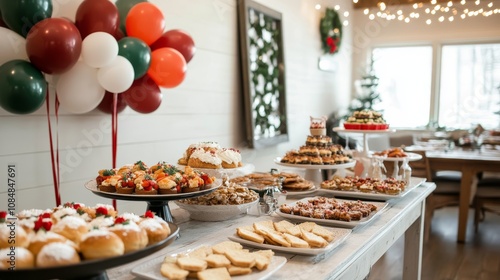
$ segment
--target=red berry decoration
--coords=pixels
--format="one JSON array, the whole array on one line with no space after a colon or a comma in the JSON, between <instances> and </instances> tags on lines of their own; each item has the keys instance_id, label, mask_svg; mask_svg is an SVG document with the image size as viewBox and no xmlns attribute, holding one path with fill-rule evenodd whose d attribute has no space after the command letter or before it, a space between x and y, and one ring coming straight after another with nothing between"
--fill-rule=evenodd
<instances>
[{"instance_id":1,"label":"red berry decoration","mask_svg":"<svg viewBox=\"0 0 500 280\"><path fill-rule=\"evenodd\" d=\"M0 223L4 223L6 219L7 213L6 211L0 211Z\"/></svg>"},{"instance_id":2,"label":"red berry decoration","mask_svg":"<svg viewBox=\"0 0 500 280\"><path fill-rule=\"evenodd\" d=\"M148 209L145 213L144 217L149 218L154 218L154 213L151 211L149 210Z\"/></svg>"},{"instance_id":3,"label":"red berry decoration","mask_svg":"<svg viewBox=\"0 0 500 280\"><path fill-rule=\"evenodd\" d=\"M96 210L96 216L100 216L104 215L104 216L108 215L108 209L104 207L98 207Z\"/></svg>"},{"instance_id":4,"label":"red berry decoration","mask_svg":"<svg viewBox=\"0 0 500 280\"><path fill-rule=\"evenodd\" d=\"M122 217L117 217L114 222L116 224L121 224L125 222L125 219Z\"/></svg>"}]
</instances>

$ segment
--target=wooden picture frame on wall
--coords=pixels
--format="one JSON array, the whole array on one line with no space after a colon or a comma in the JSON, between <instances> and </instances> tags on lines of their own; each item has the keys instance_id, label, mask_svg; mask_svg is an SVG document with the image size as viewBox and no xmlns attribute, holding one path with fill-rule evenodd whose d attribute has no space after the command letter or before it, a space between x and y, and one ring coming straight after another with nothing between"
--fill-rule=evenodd
<instances>
[{"instance_id":1,"label":"wooden picture frame on wall","mask_svg":"<svg viewBox=\"0 0 500 280\"><path fill-rule=\"evenodd\" d=\"M239 33L242 80L244 99L245 122L247 139L250 148L261 148L288 141L288 131L286 107L286 94L282 17L280 13L251 0L238 0Z\"/></svg>"}]
</instances>

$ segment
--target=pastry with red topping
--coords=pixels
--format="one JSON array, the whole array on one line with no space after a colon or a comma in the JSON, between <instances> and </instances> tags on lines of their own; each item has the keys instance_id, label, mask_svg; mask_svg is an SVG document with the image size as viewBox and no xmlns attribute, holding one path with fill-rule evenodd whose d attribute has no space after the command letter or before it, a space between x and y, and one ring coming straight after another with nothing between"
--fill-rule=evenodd
<instances>
[{"instance_id":1,"label":"pastry with red topping","mask_svg":"<svg viewBox=\"0 0 500 280\"><path fill-rule=\"evenodd\" d=\"M112 176L117 174L115 170L113 169L102 169L98 171L98 176L96 177L96 181L97 185L99 185L105 180Z\"/></svg>"},{"instance_id":2,"label":"pastry with red topping","mask_svg":"<svg viewBox=\"0 0 500 280\"><path fill-rule=\"evenodd\" d=\"M134 182L135 178L132 173L128 172L123 174L116 187L116 192L122 194L130 194L134 193L135 189L136 186Z\"/></svg>"},{"instance_id":3,"label":"pastry with red topping","mask_svg":"<svg viewBox=\"0 0 500 280\"><path fill-rule=\"evenodd\" d=\"M142 220L139 223L139 227L145 230L147 234L148 238L148 246L159 242L163 240L169 236L171 232L167 222L158 217L152 212L149 209L144 215Z\"/></svg>"},{"instance_id":4,"label":"pastry with red topping","mask_svg":"<svg viewBox=\"0 0 500 280\"><path fill-rule=\"evenodd\" d=\"M140 227L134 222L130 220L127 220L122 217L117 217L114 222L115 223L108 228L109 231L115 233L123 241L124 245L124 253L126 253L139 250L145 247L148 243L148 237L147 233L144 229Z\"/></svg>"},{"instance_id":5,"label":"pastry with red topping","mask_svg":"<svg viewBox=\"0 0 500 280\"><path fill-rule=\"evenodd\" d=\"M147 174L146 175L136 178L134 182L135 182L136 186L135 191L136 194L145 195L150 195L157 194L158 192L158 185L157 183L151 175Z\"/></svg>"},{"instance_id":6,"label":"pastry with red topping","mask_svg":"<svg viewBox=\"0 0 500 280\"><path fill-rule=\"evenodd\" d=\"M119 175L114 175L110 176L101 182L102 183L98 185L99 190L105 192L116 192L116 188L118 184L118 182L121 178L121 176Z\"/></svg>"},{"instance_id":7,"label":"pastry with red topping","mask_svg":"<svg viewBox=\"0 0 500 280\"><path fill-rule=\"evenodd\" d=\"M46 213L39 216L38 220L34 223L34 227L35 235L31 239L28 248L35 257L41 251L42 247L50 243L57 242L65 242L68 240L65 237L52 231L51 230L53 224L49 213Z\"/></svg>"}]
</instances>

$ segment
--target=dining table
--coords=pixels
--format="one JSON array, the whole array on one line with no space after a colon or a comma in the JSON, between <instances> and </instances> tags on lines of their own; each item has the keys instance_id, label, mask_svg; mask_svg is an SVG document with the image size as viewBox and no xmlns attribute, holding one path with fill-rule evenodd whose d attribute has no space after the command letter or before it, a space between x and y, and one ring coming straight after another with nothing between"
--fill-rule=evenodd
<instances>
[{"instance_id":1,"label":"dining table","mask_svg":"<svg viewBox=\"0 0 500 280\"><path fill-rule=\"evenodd\" d=\"M473 149L455 148L453 149L429 150L425 152L429 166L432 171L448 170L453 171L460 171L462 175L460 185L458 222L457 241L462 243L466 242L467 224L470 205L474 196L477 186L477 182L478 174L485 172L500 172L500 150L494 149L479 148Z\"/></svg>"}]
</instances>

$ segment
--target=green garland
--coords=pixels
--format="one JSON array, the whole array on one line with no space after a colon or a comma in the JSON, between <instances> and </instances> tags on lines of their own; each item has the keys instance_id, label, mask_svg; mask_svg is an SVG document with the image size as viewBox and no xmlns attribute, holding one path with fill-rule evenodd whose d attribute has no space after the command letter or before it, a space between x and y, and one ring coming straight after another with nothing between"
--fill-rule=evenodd
<instances>
[{"instance_id":1,"label":"green garland","mask_svg":"<svg viewBox=\"0 0 500 280\"><path fill-rule=\"evenodd\" d=\"M320 23L320 28L322 47L324 52L329 54L333 54L338 52L341 44L342 34L342 24L340 18L338 14L334 9L330 8L326 8L325 14Z\"/></svg>"}]
</instances>

